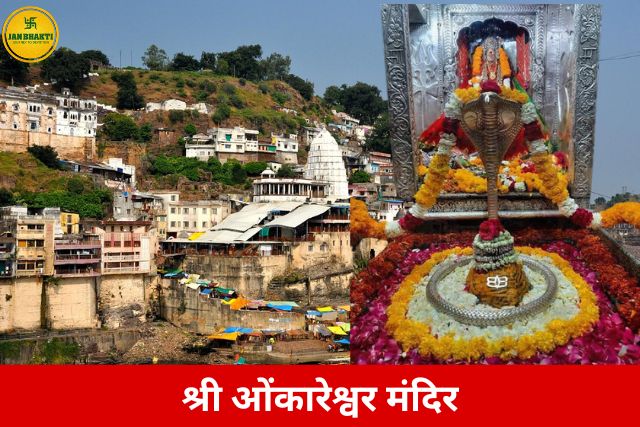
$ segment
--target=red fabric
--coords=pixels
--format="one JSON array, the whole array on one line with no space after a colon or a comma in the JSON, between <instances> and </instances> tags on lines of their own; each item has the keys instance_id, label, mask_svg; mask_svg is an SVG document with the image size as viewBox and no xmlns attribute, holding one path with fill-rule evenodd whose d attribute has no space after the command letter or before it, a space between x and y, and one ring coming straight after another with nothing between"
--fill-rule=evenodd
<instances>
[{"instance_id":1,"label":"red fabric","mask_svg":"<svg viewBox=\"0 0 640 427\"><path fill-rule=\"evenodd\" d=\"M460 83L459 87L468 87L468 81L470 78L470 62L468 49L468 45L466 37L461 37L458 41L457 66L457 74Z\"/></svg>"},{"instance_id":2,"label":"red fabric","mask_svg":"<svg viewBox=\"0 0 640 427\"><path fill-rule=\"evenodd\" d=\"M525 137L525 133L524 128L522 128L510 146L505 155L505 159L510 160L522 154L526 154L528 151L528 147L526 143Z\"/></svg>"},{"instance_id":3,"label":"red fabric","mask_svg":"<svg viewBox=\"0 0 640 427\"><path fill-rule=\"evenodd\" d=\"M524 125L525 138L529 141L534 141L543 138L543 133L537 121Z\"/></svg>"},{"instance_id":4,"label":"red fabric","mask_svg":"<svg viewBox=\"0 0 640 427\"><path fill-rule=\"evenodd\" d=\"M421 219L416 217L409 213L408 213L398 221L402 229L406 231L412 232L418 229L425 221Z\"/></svg>"},{"instance_id":5,"label":"red fabric","mask_svg":"<svg viewBox=\"0 0 640 427\"><path fill-rule=\"evenodd\" d=\"M567 156L564 152L558 151L553 154L556 160L557 165L564 169L568 168L568 160Z\"/></svg>"},{"instance_id":6,"label":"red fabric","mask_svg":"<svg viewBox=\"0 0 640 427\"><path fill-rule=\"evenodd\" d=\"M451 118L447 118L445 117L442 128L443 132L447 133L456 134L459 126L459 120Z\"/></svg>"},{"instance_id":7,"label":"red fabric","mask_svg":"<svg viewBox=\"0 0 640 427\"><path fill-rule=\"evenodd\" d=\"M419 139L427 145L437 145L439 141L440 133L443 132L443 127L445 119L444 113L437 119L421 134Z\"/></svg>"},{"instance_id":8,"label":"red fabric","mask_svg":"<svg viewBox=\"0 0 640 427\"><path fill-rule=\"evenodd\" d=\"M488 219L481 223L479 229L479 234L482 240L489 241L495 239L500 233L500 232L504 231L504 227L503 227L498 219Z\"/></svg>"},{"instance_id":9,"label":"red fabric","mask_svg":"<svg viewBox=\"0 0 640 427\"><path fill-rule=\"evenodd\" d=\"M494 92L498 94L502 93L501 92L501 89L497 82L490 80L488 80L481 83L481 91L484 92Z\"/></svg>"},{"instance_id":10,"label":"red fabric","mask_svg":"<svg viewBox=\"0 0 640 427\"><path fill-rule=\"evenodd\" d=\"M516 76L518 80L523 88L527 89L529 85L530 75L529 69L530 67L530 55L529 48L525 42L525 34L523 30L516 38L517 62L517 66L518 70Z\"/></svg>"},{"instance_id":11,"label":"red fabric","mask_svg":"<svg viewBox=\"0 0 640 427\"><path fill-rule=\"evenodd\" d=\"M592 212L586 209L582 208L578 208L574 214L569 219L577 226L585 228L589 226L593 220L593 216Z\"/></svg>"}]
</instances>

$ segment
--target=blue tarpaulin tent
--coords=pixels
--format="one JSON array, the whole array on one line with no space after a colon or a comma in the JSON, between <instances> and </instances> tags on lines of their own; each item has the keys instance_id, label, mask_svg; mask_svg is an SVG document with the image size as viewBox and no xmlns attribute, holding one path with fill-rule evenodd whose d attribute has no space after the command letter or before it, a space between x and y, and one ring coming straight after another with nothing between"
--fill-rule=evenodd
<instances>
[{"instance_id":1,"label":"blue tarpaulin tent","mask_svg":"<svg viewBox=\"0 0 640 427\"><path fill-rule=\"evenodd\" d=\"M305 313L308 315L313 316L318 316L318 317L322 316L322 313L318 311L314 310L309 310Z\"/></svg>"},{"instance_id":2,"label":"blue tarpaulin tent","mask_svg":"<svg viewBox=\"0 0 640 427\"><path fill-rule=\"evenodd\" d=\"M288 305L283 305L267 304L267 307L272 308L277 310L286 311L290 311L292 310L292 306Z\"/></svg>"},{"instance_id":3,"label":"blue tarpaulin tent","mask_svg":"<svg viewBox=\"0 0 640 427\"><path fill-rule=\"evenodd\" d=\"M235 327L228 327L222 332L225 333L230 333L237 332L243 334L247 334L253 332L253 329L251 328Z\"/></svg>"},{"instance_id":4,"label":"blue tarpaulin tent","mask_svg":"<svg viewBox=\"0 0 640 427\"><path fill-rule=\"evenodd\" d=\"M334 342L340 344L350 345L350 340L348 339L341 339Z\"/></svg>"},{"instance_id":5,"label":"blue tarpaulin tent","mask_svg":"<svg viewBox=\"0 0 640 427\"><path fill-rule=\"evenodd\" d=\"M205 294L205 295L209 294L214 290L211 288L205 288L200 291L200 294Z\"/></svg>"}]
</instances>

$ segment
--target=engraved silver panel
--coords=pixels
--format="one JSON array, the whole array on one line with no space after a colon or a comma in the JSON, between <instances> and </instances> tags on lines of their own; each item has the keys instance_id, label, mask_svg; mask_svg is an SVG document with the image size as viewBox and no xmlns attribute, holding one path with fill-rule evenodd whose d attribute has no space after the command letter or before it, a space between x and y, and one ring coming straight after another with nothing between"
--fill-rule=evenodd
<instances>
[{"instance_id":1,"label":"engraved silver panel","mask_svg":"<svg viewBox=\"0 0 640 427\"><path fill-rule=\"evenodd\" d=\"M418 159L408 157L419 155L417 138L423 130L441 114L448 94L458 85L456 70L457 37L460 31L473 23L495 17L505 21L510 21L527 30L530 36L531 64L531 77L530 94L543 116L551 137L570 158L571 195L583 204L589 202L593 156L597 65L600 23L600 7L596 5L515 5L420 4L416 5L383 5L383 32L385 39L385 60L389 93L391 118L393 129L393 145L402 140L398 147L393 147L394 160L399 196L407 200L411 199L417 184L414 171ZM505 43L505 50L513 57L515 46ZM408 124L410 128L409 132L397 132ZM403 39L406 45L397 46ZM406 109L403 102L411 103ZM404 139L411 134L411 140ZM402 95L403 89L409 92Z\"/></svg>"}]
</instances>

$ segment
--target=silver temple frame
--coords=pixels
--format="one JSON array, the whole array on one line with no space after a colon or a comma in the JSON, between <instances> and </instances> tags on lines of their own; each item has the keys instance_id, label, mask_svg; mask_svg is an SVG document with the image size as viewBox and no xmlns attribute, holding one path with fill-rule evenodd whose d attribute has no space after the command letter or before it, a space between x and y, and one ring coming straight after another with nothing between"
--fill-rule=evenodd
<instances>
[{"instance_id":1,"label":"silver temple frame","mask_svg":"<svg viewBox=\"0 0 640 427\"><path fill-rule=\"evenodd\" d=\"M569 144L562 148L568 152L570 160L569 178L571 194L581 206L587 206L590 200L594 145L594 135L601 10L599 5L589 4L476 5L458 4L441 5L435 4L404 5L388 4L382 7L383 38L391 127L392 152L396 185L398 196L410 201L418 186L415 172L420 156L417 140L421 131L441 114L447 96L456 86L456 41L458 32L472 23L494 17L514 22L528 31L531 39L531 96L542 113L552 137L560 137ZM462 195L452 195L462 203L449 201L433 210L444 212L461 212L475 205L480 211L483 207ZM508 210L522 210L541 209L545 202L535 200L519 202L507 199Z\"/></svg>"}]
</instances>

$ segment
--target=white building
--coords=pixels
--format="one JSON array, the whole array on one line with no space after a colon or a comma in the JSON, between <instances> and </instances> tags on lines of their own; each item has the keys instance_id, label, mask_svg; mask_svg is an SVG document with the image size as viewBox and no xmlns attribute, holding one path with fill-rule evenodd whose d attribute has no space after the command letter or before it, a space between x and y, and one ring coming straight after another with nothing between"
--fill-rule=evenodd
<instances>
[{"instance_id":1,"label":"white building","mask_svg":"<svg viewBox=\"0 0 640 427\"><path fill-rule=\"evenodd\" d=\"M299 145L297 134L290 134L288 135L271 133L272 144L276 146L276 159L279 163L288 164L298 164L297 154Z\"/></svg>"},{"instance_id":2,"label":"white building","mask_svg":"<svg viewBox=\"0 0 640 427\"><path fill-rule=\"evenodd\" d=\"M70 136L91 137L95 137L97 125L97 103L95 99L82 99L77 96L72 95L69 89L63 87L62 94L55 96L57 103L57 117L56 124L57 134Z\"/></svg>"},{"instance_id":3,"label":"white building","mask_svg":"<svg viewBox=\"0 0 640 427\"><path fill-rule=\"evenodd\" d=\"M95 138L97 123L97 104L95 99L83 99L72 95L69 89L63 89L62 94L53 95L38 93L33 90L27 90L23 88L11 87L4 89L0 89L0 129L46 133L56 135L86 137Z\"/></svg>"},{"instance_id":4,"label":"white building","mask_svg":"<svg viewBox=\"0 0 640 427\"><path fill-rule=\"evenodd\" d=\"M166 235L169 237L178 237L182 235L187 235L196 232L203 232L208 230L218 224L231 213L230 205L228 201L214 200L208 200L188 201L180 200L180 192L166 191L161 192L153 192L154 196L160 197L162 200L163 209L166 214Z\"/></svg>"},{"instance_id":5,"label":"white building","mask_svg":"<svg viewBox=\"0 0 640 427\"><path fill-rule=\"evenodd\" d=\"M197 158L197 159L205 162L211 157L215 157L216 154L215 149L215 142L212 136L205 134L199 133L190 138L189 142L185 144L186 153L185 156L191 158Z\"/></svg>"},{"instance_id":6,"label":"white building","mask_svg":"<svg viewBox=\"0 0 640 427\"><path fill-rule=\"evenodd\" d=\"M322 130L312 142L310 148L307 166L304 177L311 180L326 182L329 186L325 197L331 201L349 199L347 175L340 148L335 140L327 130Z\"/></svg>"},{"instance_id":7,"label":"white building","mask_svg":"<svg viewBox=\"0 0 640 427\"><path fill-rule=\"evenodd\" d=\"M121 158L108 158L106 164L114 168L117 172L121 172L127 174L131 176L130 181L131 186L134 187L136 186L136 170L135 166L126 164L123 162Z\"/></svg>"},{"instance_id":8,"label":"white building","mask_svg":"<svg viewBox=\"0 0 640 427\"><path fill-rule=\"evenodd\" d=\"M325 182L321 182L303 178L278 178L272 170L267 169L261 173L261 178L253 181L253 202L304 202L327 203L326 193L329 184Z\"/></svg>"}]
</instances>

